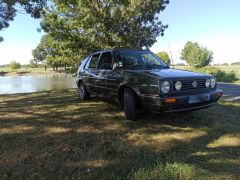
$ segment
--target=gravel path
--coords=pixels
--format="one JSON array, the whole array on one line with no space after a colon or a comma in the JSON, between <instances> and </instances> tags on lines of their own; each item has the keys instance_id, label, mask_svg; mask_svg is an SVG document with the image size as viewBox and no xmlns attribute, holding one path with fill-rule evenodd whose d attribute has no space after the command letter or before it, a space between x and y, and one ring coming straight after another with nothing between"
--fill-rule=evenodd
<instances>
[{"instance_id":1,"label":"gravel path","mask_svg":"<svg viewBox=\"0 0 240 180\"><path fill-rule=\"evenodd\" d=\"M222 90L223 90L223 95L222 99L229 101L238 102L240 102L240 85L239 85L228 83L219 82L218 84L218 88Z\"/></svg>"}]
</instances>

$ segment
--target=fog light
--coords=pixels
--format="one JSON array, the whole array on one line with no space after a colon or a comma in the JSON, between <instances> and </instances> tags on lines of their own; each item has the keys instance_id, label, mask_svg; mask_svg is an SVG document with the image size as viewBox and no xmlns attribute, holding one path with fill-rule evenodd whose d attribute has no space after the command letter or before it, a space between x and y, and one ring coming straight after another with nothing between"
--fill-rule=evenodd
<instances>
[{"instance_id":1,"label":"fog light","mask_svg":"<svg viewBox=\"0 0 240 180\"><path fill-rule=\"evenodd\" d=\"M174 98L168 98L164 100L166 101L164 102L169 103L176 103L176 99Z\"/></svg>"},{"instance_id":2,"label":"fog light","mask_svg":"<svg viewBox=\"0 0 240 180\"><path fill-rule=\"evenodd\" d=\"M215 88L216 84L216 79L215 78L211 78L211 87L214 88Z\"/></svg>"},{"instance_id":3,"label":"fog light","mask_svg":"<svg viewBox=\"0 0 240 180\"><path fill-rule=\"evenodd\" d=\"M211 84L211 83L210 79L206 79L205 84L206 87L209 88Z\"/></svg>"},{"instance_id":4,"label":"fog light","mask_svg":"<svg viewBox=\"0 0 240 180\"><path fill-rule=\"evenodd\" d=\"M178 91L180 91L182 87L182 83L179 81L178 80L175 84L175 89Z\"/></svg>"}]
</instances>

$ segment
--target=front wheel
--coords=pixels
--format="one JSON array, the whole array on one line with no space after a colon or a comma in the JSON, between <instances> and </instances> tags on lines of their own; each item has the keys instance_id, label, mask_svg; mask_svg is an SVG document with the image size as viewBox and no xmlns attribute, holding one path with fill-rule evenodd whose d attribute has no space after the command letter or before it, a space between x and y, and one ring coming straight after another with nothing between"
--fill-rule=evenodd
<instances>
[{"instance_id":1,"label":"front wheel","mask_svg":"<svg viewBox=\"0 0 240 180\"><path fill-rule=\"evenodd\" d=\"M87 90L87 87L86 86L82 81L79 85L78 89L79 91L79 96L81 100L86 100L90 98L90 94Z\"/></svg>"},{"instance_id":2,"label":"front wheel","mask_svg":"<svg viewBox=\"0 0 240 180\"><path fill-rule=\"evenodd\" d=\"M125 115L128 120L136 120L136 105L135 103L136 101L134 92L131 89L127 88L124 91L124 111Z\"/></svg>"}]
</instances>

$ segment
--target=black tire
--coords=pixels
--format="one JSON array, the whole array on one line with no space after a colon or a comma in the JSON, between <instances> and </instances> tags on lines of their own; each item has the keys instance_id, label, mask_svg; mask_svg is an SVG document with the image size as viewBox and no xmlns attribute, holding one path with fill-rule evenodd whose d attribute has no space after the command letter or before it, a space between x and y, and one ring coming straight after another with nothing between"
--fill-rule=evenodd
<instances>
[{"instance_id":1,"label":"black tire","mask_svg":"<svg viewBox=\"0 0 240 180\"><path fill-rule=\"evenodd\" d=\"M134 92L129 88L126 88L124 91L124 99L123 97L124 105L124 111L126 118L126 119L131 120L136 120L136 105L135 103L136 101Z\"/></svg>"},{"instance_id":2,"label":"black tire","mask_svg":"<svg viewBox=\"0 0 240 180\"><path fill-rule=\"evenodd\" d=\"M81 82L78 87L79 97L81 100L86 100L90 98L90 94L87 90L87 89L86 85L82 82Z\"/></svg>"}]
</instances>

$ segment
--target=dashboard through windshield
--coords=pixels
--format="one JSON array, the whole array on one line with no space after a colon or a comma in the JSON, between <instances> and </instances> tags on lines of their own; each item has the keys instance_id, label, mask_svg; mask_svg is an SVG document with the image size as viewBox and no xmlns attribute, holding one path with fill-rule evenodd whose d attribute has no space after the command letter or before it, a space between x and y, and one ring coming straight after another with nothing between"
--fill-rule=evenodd
<instances>
[{"instance_id":1,"label":"dashboard through windshield","mask_svg":"<svg viewBox=\"0 0 240 180\"><path fill-rule=\"evenodd\" d=\"M160 58L159 59L156 55L149 51L117 51L116 54L118 66L123 68L126 69L136 69L149 68L153 69L154 68L168 68L168 64L167 66Z\"/></svg>"}]
</instances>

